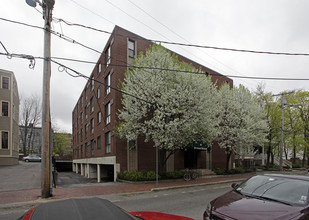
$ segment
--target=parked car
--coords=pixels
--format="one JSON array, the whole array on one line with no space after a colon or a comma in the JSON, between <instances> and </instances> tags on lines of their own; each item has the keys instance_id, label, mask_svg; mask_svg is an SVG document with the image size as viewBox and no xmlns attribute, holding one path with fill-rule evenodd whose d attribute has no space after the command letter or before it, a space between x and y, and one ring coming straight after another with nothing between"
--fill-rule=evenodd
<instances>
[{"instance_id":1,"label":"parked car","mask_svg":"<svg viewBox=\"0 0 309 220\"><path fill-rule=\"evenodd\" d=\"M233 190L215 199L209 203L204 214L204 220L217 219L257 219L281 219L279 220L292 219L294 220L299 219L309 219L309 176L270 174L263 175L257 175L250 178L241 184L232 184Z\"/></svg>"},{"instance_id":2,"label":"parked car","mask_svg":"<svg viewBox=\"0 0 309 220\"><path fill-rule=\"evenodd\" d=\"M41 157L36 155L29 155L27 156L22 158L23 161L28 162L41 162Z\"/></svg>"},{"instance_id":3,"label":"parked car","mask_svg":"<svg viewBox=\"0 0 309 220\"><path fill-rule=\"evenodd\" d=\"M31 209L22 216L19 220L74 220L72 219L95 220L151 220L193 220L193 219L186 217L162 213L154 212L135 212L129 213L107 200L98 198L91 198L81 199L75 198L77 199L70 199L53 202L44 203Z\"/></svg>"}]
</instances>

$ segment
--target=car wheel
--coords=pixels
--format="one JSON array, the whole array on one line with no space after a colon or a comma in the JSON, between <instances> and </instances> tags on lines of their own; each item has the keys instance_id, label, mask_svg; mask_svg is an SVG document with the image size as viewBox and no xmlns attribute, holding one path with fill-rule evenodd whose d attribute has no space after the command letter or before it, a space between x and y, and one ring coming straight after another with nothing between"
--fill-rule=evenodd
<instances>
[{"instance_id":1,"label":"car wheel","mask_svg":"<svg viewBox=\"0 0 309 220\"><path fill-rule=\"evenodd\" d=\"M29 162L28 158L27 160L26 158L25 162Z\"/></svg>"}]
</instances>

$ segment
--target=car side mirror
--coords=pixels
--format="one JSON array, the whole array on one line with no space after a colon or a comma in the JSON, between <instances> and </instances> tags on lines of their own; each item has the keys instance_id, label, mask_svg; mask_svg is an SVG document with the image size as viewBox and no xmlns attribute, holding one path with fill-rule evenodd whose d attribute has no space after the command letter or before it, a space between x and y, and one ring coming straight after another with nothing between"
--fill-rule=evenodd
<instances>
[{"instance_id":1,"label":"car side mirror","mask_svg":"<svg viewBox=\"0 0 309 220\"><path fill-rule=\"evenodd\" d=\"M234 189L238 187L238 184L236 183L234 183L230 186Z\"/></svg>"}]
</instances>

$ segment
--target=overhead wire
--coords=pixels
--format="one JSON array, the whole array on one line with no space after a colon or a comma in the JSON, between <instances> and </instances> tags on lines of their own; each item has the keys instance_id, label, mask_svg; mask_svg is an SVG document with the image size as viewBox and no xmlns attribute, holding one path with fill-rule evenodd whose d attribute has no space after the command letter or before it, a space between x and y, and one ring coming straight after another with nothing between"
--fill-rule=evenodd
<instances>
[{"instance_id":1,"label":"overhead wire","mask_svg":"<svg viewBox=\"0 0 309 220\"><path fill-rule=\"evenodd\" d=\"M91 76L89 77L67 66L58 62L51 58L51 62L52 62L58 65L63 68L63 70L71 76L76 77L80 77L84 78L88 80L93 80L93 81L103 85L123 94L130 96L145 102L150 104L154 104L152 102L148 101L134 95L120 89L113 87L102 82L91 77ZM76 76L73 75L68 72L67 70L69 70L76 74Z\"/></svg>"},{"instance_id":2,"label":"overhead wire","mask_svg":"<svg viewBox=\"0 0 309 220\"><path fill-rule=\"evenodd\" d=\"M309 53L301 53L283 52L263 51L244 49L228 48L222 47L210 46L204 45L190 44L175 42L151 39L141 38L142 39L153 42L174 45L189 47L194 47L208 49L220 50L237 52L250 53L262 54L275 55L295 56L309 56ZM26 24L26 23L14 21L7 19L1 18L0 16L0 20L2 20L14 23L23 25L40 29L45 29L43 28L38 26ZM112 32L105 31L98 29L96 29L101 31L99 32L104 32L110 34L112 34ZM65 36L57 32L53 33L52 31L52 33L61 36ZM95 28L92 28L88 26L84 26L84 27L95 30ZM118 34L119 36L123 36L127 37L125 35ZM94 49L93 50L95 51L100 53L100 52ZM74 43L77 42L76 40ZM74 25L76 24L71 24Z\"/></svg>"},{"instance_id":3,"label":"overhead wire","mask_svg":"<svg viewBox=\"0 0 309 220\"><path fill-rule=\"evenodd\" d=\"M129 68L146 69L156 70L173 71L181 72L186 73L203 74L203 75L207 74L213 76L218 76L234 78L256 79L261 80L259 79L268 80L279 80L296 81L305 80L305 81L309 80L309 78L288 78L266 77L246 76L228 75L224 75L217 73L211 73L187 71L185 71L170 69L159 68L153 67L137 66L129 64L127 62L119 60L115 60L125 63L125 65L117 64L109 64L112 66ZM8 53L8 51L2 42L0 40L1 46L5 49L6 53L1 53L0 51L0 55L4 55L8 56L8 58L16 57L17 58L23 58L27 59L31 61L31 69L33 69L35 64L35 59L45 59L41 57L35 57L31 55L21 54L12 53ZM51 59L57 59L61 60L77 62L91 64L97 64L97 62L81 60L69 58L55 57L51 57ZM72 43L74 43L78 41L76 41L72 39ZM83 46L85 45L81 44L79 44ZM88 47L86 46L86 48L90 48ZM95 51L99 53L99 52L95 50ZM113 57L110 58L114 59Z\"/></svg>"},{"instance_id":4,"label":"overhead wire","mask_svg":"<svg viewBox=\"0 0 309 220\"><path fill-rule=\"evenodd\" d=\"M228 75L222 75L218 73L200 72L183 70L172 69L155 67L140 66L130 65L132 64L127 64L127 62L119 60L115 60L118 61L125 63L126 64L109 64L110 66L119 67L129 68L144 69L155 70L172 71L186 73L198 74L203 75L207 74L211 76L218 76L234 78L257 79L256 80L264 79L262 80L279 80L292 81L296 81L305 80L305 81L309 80L309 78L297 78L269 77L246 76ZM70 61L77 62L93 64L97 64L97 62L87 61L82 60L72 59L57 57L53 57L53 59L57 59Z\"/></svg>"},{"instance_id":5,"label":"overhead wire","mask_svg":"<svg viewBox=\"0 0 309 220\"><path fill-rule=\"evenodd\" d=\"M164 27L178 37L188 43L192 43L186 39L181 35L172 30L172 29L163 23L161 22L157 19L142 8L130 0L126 0L129 2L137 8L143 12L148 16L150 17L158 23ZM214 57L210 55L200 48L199 47L199 51L200 51L204 54L212 59L221 65L222 65L226 67L234 72L235 72L241 75L245 75L243 74L242 74L238 71L225 64L219 60ZM220 68L221 69L220 72L227 72ZM217 67L216 69L218 69Z\"/></svg>"}]
</instances>

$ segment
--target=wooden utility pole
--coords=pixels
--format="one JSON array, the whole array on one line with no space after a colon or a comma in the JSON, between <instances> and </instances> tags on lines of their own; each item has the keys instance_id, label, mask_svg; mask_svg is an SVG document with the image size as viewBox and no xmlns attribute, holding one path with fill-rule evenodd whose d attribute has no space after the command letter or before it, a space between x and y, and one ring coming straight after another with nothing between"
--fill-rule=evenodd
<instances>
[{"instance_id":1,"label":"wooden utility pole","mask_svg":"<svg viewBox=\"0 0 309 220\"><path fill-rule=\"evenodd\" d=\"M38 0L26 0L27 4L32 7L36 7L37 2L41 6L43 10L44 28L44 54L43 77L43 82L42 105L42 135L41 133L42 146L41 153L42 151L41 176L41 198L47 198L51 196L50 182L51 178L51 169L50 160L51 156L50 149L50 91L51 64L50 58L51 56L51 33L52 11L56 0L44 0L41 2Z\"/></svg>"},{"instance_id":2,"label":"wooden utility pole","mask_svg":"<svg viewBox=\"0 0 309 220\"><path fill-rule=\"evenodd\" d=\"M50 137L49 139L50 132L50 88L51 66L50 58L51 56L51 33L52 11L54 4L54 0L43 0L43 17L45 22L44 29L44 55L43 78L43 82L42 105L42 153L41 176L41 198L47 198L51 196L50 185L50 177L51 179L50 170Z\"/></svg>"},{"instance_id":3,"label":"wooden utility pole","mask_svg":"<svg viewBox=\"0 0 309 220\"><path fill-rule=\"evenodd\" d=\"M293 93L293 91L291 92L282 93L278 94L272 96L281 96L281 136L279 156L279 161L280 171L283 171L283 157L284 133L284 109L287 102L286 98L283 96L286 95Z\"/></svg>"}]
</instances>

